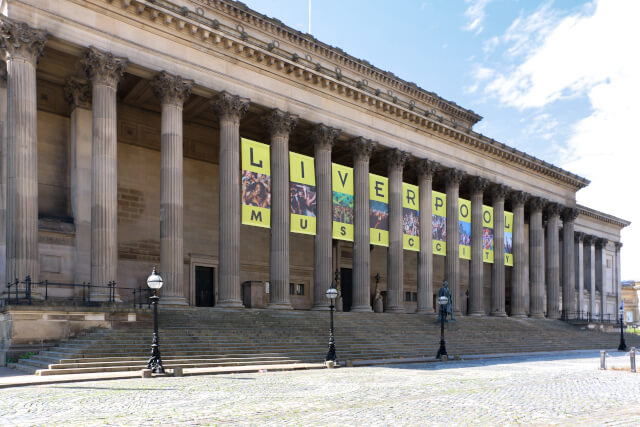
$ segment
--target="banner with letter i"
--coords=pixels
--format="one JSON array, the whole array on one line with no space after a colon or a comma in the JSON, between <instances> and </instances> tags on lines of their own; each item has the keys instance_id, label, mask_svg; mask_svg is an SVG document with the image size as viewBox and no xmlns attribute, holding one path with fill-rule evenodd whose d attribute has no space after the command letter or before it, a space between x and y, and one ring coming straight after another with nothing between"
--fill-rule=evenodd
<instances>
[{"instance_id":1,"label":"banner with letter i","mask_svg":"<svg viewBox=\"0 0 640 427\"><path fill-rule=\"evenodd\" d=\"M459 258L469 260L471 259L471 202L468 200L460 198L458 203L459 217Z\"/></svg>"},{"instance_id":2,"label":"banner with letter i","mask_svg":"<svg viewBox=\"0 0 640 427\"><path fill-rule=\"evenodd\" d=\"M369 179L370 201L370 243L374 245L385 246L389 246L389 216L388 193L388 178L369 173Z\"/></svg>"},{"instance_id":3,"label":"banner with letter i","mask_svg":"<svg viewBox=\"0 0 640 427\"><path fill-rule=\"evenodd\" d=\"M489 206L483 205L483 210L482 214L483 222L483 262L490 263L494 263L494 249L493 214L493 208Z\"/></svg>"},{"instance_id":4,"label":"banner with letter i","mask_svg":"<svg viewBox=\"0 0 640 427\"><path fill-rule=\"evenodd\" d=\"M512 243L513 235L513 213L505 211L504 214L504 266L513 266L513 241Z\"/></svg>"},{"instance_id":5,"label":"banner with letter i","mask_svg":"<svg viewBox=\"0 0 640 427\"><path fill-rule=\"evenodd\" d=\"M315 167L314 158L296 153L290 151L290 189L291 231L296 233L316 235L316 197L315 174Z\"/></svg>"},{"instance_id":6,"label":"banner with letter i","mask_svg":"<svg viewBox=\"0 0 640 427\"><path fill-rule=\"evenodd\" d=\"M418 251L420 250L419 222L419 186L409 184L403 182L402 185L403 209L403 248L407 250Z\"/></svg>"},{"instance_id":7,"label":"banner with letter i","mask_svg":"<svg viewBox=\"0 0 640 427\"><path fill-rule=\"evenodd\" d=\"M432 228L433 254L444 256L446 256L446 194L434 191L432 193Z\"/></svg>"},{"instance_id":8,"label":"banner with letter i","mask_svg":"<svg viewBox=\"0 0 640 427\"><path fill-rule=\"evenodd\" d=\"M270 149L269 145L242 138L241 142L242 166L242 224L268 228L270 228L271 192L270 159Z\"/></svg>"},{"instance_id":9,"label":"banner with letter i","mask_svg":"<svg viewBox=\"0 0 640 427\"><path fill-rule=\"evenodd\" d=\"M354 198L353 169L339 164L332 163L332 211L333 221L332 234L334 239L349 241L354 241Z\"/></svg>"}]
</instances>

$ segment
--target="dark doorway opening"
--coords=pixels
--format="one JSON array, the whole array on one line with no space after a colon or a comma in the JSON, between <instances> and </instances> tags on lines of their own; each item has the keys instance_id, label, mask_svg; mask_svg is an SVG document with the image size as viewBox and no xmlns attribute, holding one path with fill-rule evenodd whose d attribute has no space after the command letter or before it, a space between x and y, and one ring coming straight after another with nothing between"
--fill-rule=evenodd
<instances>
[{"instance_id":1,"label":"dark doorway opening","mask_svg":"<svg viewBox=\"0 0 640 427\"><path fill-rule=\"evenodd\" d=\"M214 267L195 266L195 302L197 307L214 307Z\"/></svg>"},{"instance_id":2,"label":"dark doorway opening","mask_svg":"<svg viewBox=\"0 0 640 427\"><path fill-rule=\"evenodd\" d=\"M345 268L341 268L341 288L343 303L343 311L347 312L351 310L352 302L352 269Z\"/></svg>"}]
</instances>

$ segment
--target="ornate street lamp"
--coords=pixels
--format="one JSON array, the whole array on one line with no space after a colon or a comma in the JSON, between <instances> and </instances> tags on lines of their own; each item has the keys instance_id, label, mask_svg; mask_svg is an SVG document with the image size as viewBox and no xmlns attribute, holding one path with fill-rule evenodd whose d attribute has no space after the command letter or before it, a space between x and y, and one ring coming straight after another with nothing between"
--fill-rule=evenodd
<instances>
[{"instance_id":1,"label":"ornate street lamp","mask_svg":"<svg viewBox=\"0 0 640 427\"><path fill-rule=\"evenodd\" d=\"M624 336L624 320L623 316L624 312L624 303L623 303L619 310L620 318L620 341L618 349L620 351L627 351L627 347Z\"/></svg>"},{"instance_id":2,"label":"ornate street lamp","mask_svg":"<svg viewBox=\"0 0 640 427\"><path fill-rule=\"evenodd\" d=\"M161 356L159 348L158 329L157 309L159 297L158 297L157 292L163 285L163 280L161 276L157 274L155 266L152 273L147 279L147 284L149 288L153 290L153 296L150 297L154 312L153 316L154 326L151 357L148 362L147 369L150 369L154 373L164 374L164 370L162 364Z\"/></svg>"},{"instance_id":3,"label":"ornate street lamp","mask_svg":"<svg viewBox=\"0 0 640 427\"><path fill-rule=\"evenodd\" d=\"M329 362L335 363L337 358L336 353L334 335L334 324L333 319L334 301L338 295L338 291L334 287L332 281L330 288L326 292L326 296L330 301L330 330L329 349L327 354L325 358L325 362Z\"/></svg>"},{"instance_id":4,"label":"ornate street lamp","mask_svg":"<svg viewBox=\"0 0 640 427\"><path fill-rule=\"evenodd\" d=\"M447 303L448 305L449 299L447 296L440 296L438 299L438 303L440 307L441 333L440 342L440 346L436 358L441 359L443 355L448 357L445 344L444 325L445 319L447 315L446 308Z\"/></svg>"}]
</instances>

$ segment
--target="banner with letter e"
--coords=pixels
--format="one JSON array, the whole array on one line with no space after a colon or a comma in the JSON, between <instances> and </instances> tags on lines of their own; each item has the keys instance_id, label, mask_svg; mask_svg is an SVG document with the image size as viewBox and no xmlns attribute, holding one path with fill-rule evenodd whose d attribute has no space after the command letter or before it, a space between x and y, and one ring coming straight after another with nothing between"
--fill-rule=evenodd
<instances>
[{"instance_id":1,"label":"banner with letter e","mask_svg":"<svg viewBox=\"0 0 640 427\"><path fill-rule=\"evenodd\" d=\"M242 224L268 228L270 228L271 190L270 161L270 146L244 138L241 138L241 144L242 166Z\"/></svg>"},{"instance_id":2,"label":"banner with letter e","mask_svg":"<svg viewBox=\"0 0 640 427\"><path fill-rule=\"evenodd\" d=\"M290 189L291 231L296 233L316 235L316 197L315 174L315 163L314 158L296 153L290 151Z\"/></svg>"},{"instance_id":3,"label":"banner with letter e","mask_svg":"<svg viewBox=\"0 0 640 427\"><path fill-rule=\"evenodd\" d=\"M354 196L353 169L336 163L332 163L332 214L333 218L332 233L334 239L349 241L354 241Z\"/></svg>"},{"instance_id":4,"label":"banner with letter e","mask_svg":"<svg viewBox=\"0 0 640 427\"><path fill-rule=\"evenodd\" d=\"M403 229L403 249L407 250L416 251L420 251L419 220L419 187L415 185L402 182L403 211L403 221L402 225Z\"/></svg>"}]
</instances>

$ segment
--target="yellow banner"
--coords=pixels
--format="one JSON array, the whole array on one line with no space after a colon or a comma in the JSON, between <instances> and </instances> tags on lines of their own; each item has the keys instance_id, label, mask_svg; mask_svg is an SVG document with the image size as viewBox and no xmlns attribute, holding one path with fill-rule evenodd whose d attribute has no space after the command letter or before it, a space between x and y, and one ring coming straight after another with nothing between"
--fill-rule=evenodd
<instances>
[{"instance_id":1,"label":"yellow banner","mask_svg":"<svg viewBox=\"0 0 640 427\"><path fill-rule=\"evenodd\" d=\"M389 216L388 193L388 178L373 174L369 174L370 208L370 243L374 245L385 246L389 246Z\"/></svg>"},{"instance_id":2,"label":"yellow banner","mask_svg":"<svg viewBox=\"0 0 640 427\"><path fill-rule=\"evenodd\" d=\"M268 228L270 228L271 177L270 176L270 146L244 138L241 141L242 171L242 224Z\"/></svg>"},{"instance_id":3,"label":"yellow banner","mask_svg":"<svg viewBox=\"0 0 640 427\"><path fill-rule=\"evenodd\" d=\"M432 193L432 228L433 250L433 254L444 256L446 256L446 194L434 191Z\"/></svg>"},{"instance_id":4,"label":"yellow banner","mask_svg":"<svg viewBox=\"0 0 640 427\"><path fill-rule=\"evenodd\" d=\"M315 165L314 158L296 153L290 152L290 208L291 212L290 223L291 231L296 233L316 235L316 198L315 175Z\"/></svg>"},{"instance_id":5,"label":"yellow banner","mask_svg":"<svg viewBox=\"0 0 640 427\"><path fill-rule=\"evenodd\" d=\"M333 230L332 234L334 239L349 241L354 241L354 236L353 219L354 205L353 169L339 164L332 163L332 182Z\"/></svg>"},{"instance_id":6,"label":"yellow banner","mask_svg":"<svg viewBox=\"0 0 640 427\"><path fill-rule=\"evenodd\" d=\"M419 229L419 187L414 185L402 182L403 200L403 248L406 250L419 251L420 244Z\"/></svg>"},{"instance_id":7,"label":"yellow banner","mask_svg":"<svg viewBox=\"0 0 640 427\"><path fill-rule=\"evenodd\" d=\"M471 259L471 202L468 200L460 198L458 206L459 214L459 254L459 258L469 260Z\"/></svg>"},{"instance_id":8,"label":"yellow banner","mask_svg":"<svg viewBox=\"0 0 640 427\"><path fill-rule=\"evenodd\" d=\"M513 235L513 213L505 211L504 214L504 225L505 223L504 232L504 252L505 266L513 266L513 241L512 243Z\"/></svg>"},{"instance_id":9,"label":"yellow banner","mask_svg":"<svg viewBox=\"0 0 640 427\"><path fill-rule=\"evenodd\" d=\"M493 238L494 240L493 227L493 208L489 206L483 205L483 215L482 213L483 221L483 262L489 263L493 263L494 259Z\"/></svg>"}]
</instances>

